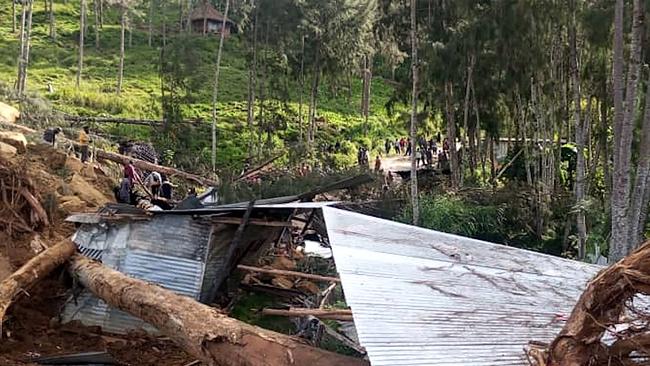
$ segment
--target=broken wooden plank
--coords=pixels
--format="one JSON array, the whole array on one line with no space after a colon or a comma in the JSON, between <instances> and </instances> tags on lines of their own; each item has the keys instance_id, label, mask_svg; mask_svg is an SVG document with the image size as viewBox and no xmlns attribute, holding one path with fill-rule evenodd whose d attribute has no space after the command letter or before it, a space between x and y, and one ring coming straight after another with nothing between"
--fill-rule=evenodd
<instances>
[{"instance_id":1,"label":"broken wooden plank","mask_svg":"<svg viewBox=\"0 0 650 366\"><path fill-rule=\"evenodd\" d=\"M340 279L336 277L325 276L310 274L299 272L294 271L273 269L256 267L244 265L238 265L237 268L244 271L253 272L264 273L273 275L295 277L308 279L313 280L331 282L340 282Z\"/></svg>"},{"instance_id":2,"label":"broken wooden plank","mask_svg":"<svg viewBox=\"0 0 650 366\"><path fill-rule=\"evenodd\" d=\"M248 220L248 225L262 226L275 227L290 227L293 225L289 222L285 221L269 221L262 219L255 219L253 218ZM233 224L240 225L244 221L242 218L234 217L225 217L212 217L211 221L214 223L227 224Z\"/></svg>"},{"instance_id":3,"label":"broken wooden plank","mask_svg":"<svg viewBox=\"0 0 650 366\"><path fill-rule=\"evenodd\" d=\"M80 255L75 255L70 261L69 270L86 288L113 307L129 313L151 324L190 354L208 365L235 366L251 365L260 366L292 366L299 365L322 366L348 365L353 366L370 365L367 361L337 354L307 345L303 340L250 325L230 317L214 308L198 302L193 299L141 280L134 279Z\"/></svg>"}]
</instances>

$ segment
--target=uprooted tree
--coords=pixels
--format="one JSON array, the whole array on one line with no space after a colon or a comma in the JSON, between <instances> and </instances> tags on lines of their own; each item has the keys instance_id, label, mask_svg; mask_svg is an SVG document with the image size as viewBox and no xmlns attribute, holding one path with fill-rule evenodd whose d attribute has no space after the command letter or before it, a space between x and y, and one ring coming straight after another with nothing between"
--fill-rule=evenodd
<instances>
[{"instance_id":1,"label":"uprooted tree","mask_svg":"<svg viewBox=\"0 0 650 366\"><path fill-rule=\"evenodd\" d=\"M537 366L573 366L586 365L597 366L648 365L650 356L650 315L647 311L648 298L640 295L650 295L650 240L632 254L602 271L590 282L574 308L562 331L546 349L533 348L528 352L532 362Z\"/></svg>"}]
</instances>

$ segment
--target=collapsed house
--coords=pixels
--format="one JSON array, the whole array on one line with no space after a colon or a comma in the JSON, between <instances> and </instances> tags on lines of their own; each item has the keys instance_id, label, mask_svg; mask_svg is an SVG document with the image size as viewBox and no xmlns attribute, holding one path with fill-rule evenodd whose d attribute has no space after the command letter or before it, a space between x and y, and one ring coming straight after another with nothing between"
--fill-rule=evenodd
<instances>
[{"instance_id":1,"label":"collapsed house","mask_svg":"<svg viewBox=\"0 0 650 366\"><path fill-rule=\"evenodd\" d=\"M116 210L90 215L75 215L69 219L81 224L74 240L82 253L133 277L152 282L205 303L213 301L219 289L242 258L277 240L290 225L297 209L322 218L347 303L350 308L360 345L372 365L529 365L523 349L531 340L550 341L556 336L588 281L601 267L538 253L415 227L344 210L325 203L294 203L276 204L239 204L202 209L147 213L122 213ZM79 320L86 325L98 325L111 332L123 332L134 329L155 330L138 319L110 307L89 293L82 293L64 309L64 321Z\"/></svg>"}]
</instances>

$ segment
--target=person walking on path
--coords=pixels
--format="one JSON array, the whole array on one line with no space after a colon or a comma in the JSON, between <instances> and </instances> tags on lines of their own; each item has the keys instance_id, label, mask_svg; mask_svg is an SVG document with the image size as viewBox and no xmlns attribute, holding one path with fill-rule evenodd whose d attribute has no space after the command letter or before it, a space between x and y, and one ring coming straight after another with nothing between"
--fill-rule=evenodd
<instances>
[{"instance_id":1,"label":"person walking on path","mask_svg":"<svg viewBox=\"0 0 650 366\"><path fill-rule=\"evenodd\" d=\"M412 152L412 143L410 139L409 139L407 143L406 152L405 151L405 156L410 156Z\"/></svg>"},{"instance_id":2,"label":"person walking on path","mask_svg":"<svg viewBox=\"0 0 650 366\"><path fill-rule=\"evenodd\" d=\"M377 174L381 169L381 160L380 155L377 155L375 161L374 170Z\"/></svg>"},{"instance_id":3,"label":"person walking on path","mask_svg":"<svg viewBox=\"0 0 650 366\"><path fill-rule=\"evenodd\" d=\"M89 132L89 128L88 126L84 126L82 130L79 133L78 140L80 147L81 159L82 163L86 163L88 161L89 155L89 145L90 141Z\"/></svg>"},{"instance_id":4,"label":"person walking on path","mask_svg":"<svg viewBox=\"0 0 650 366\"><path fill-rule=\"evenodd\" d=\"M417 148L415 155L416 159L416 168L419 168L420 163L422 158L422 156L420 148Z\"/></svg>"},{"instance_id":5,"label":"person walking on path","mask_svg":"<svg viewBox=\"0 0 650 366\"><path fill-rule=\"evenodd\" d=\"M388 139L386 139L385 143L385 147L386 155L388 156L390 154L391 146L391 141Z\"/></svg>"},{"instance_id":6,"label":"person walking on path","mask_svg":"<svg viewBox=\"0 0 650 366\"><path fill-rule=\"evenodd\" d=\"M399 139L396 139L394 143L394 149L396 154L399 155L401 154Z\"/></svg>"}]
</instances>

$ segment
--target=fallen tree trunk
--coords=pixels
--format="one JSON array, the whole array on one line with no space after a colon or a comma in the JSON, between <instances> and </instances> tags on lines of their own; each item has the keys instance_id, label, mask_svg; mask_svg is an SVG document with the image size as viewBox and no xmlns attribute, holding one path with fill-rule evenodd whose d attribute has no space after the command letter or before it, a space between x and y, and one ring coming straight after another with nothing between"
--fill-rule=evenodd
<instances>
[{"instance_id":1,"label":"fallen tree trunk","mask_svg":"<svg viewBox=\"0 0 650 366\"><path fill-rule=\"evenodd\" d=\"M110 160L118 163L125 164L132 160L134 166L140 169L148 171L154 171L165 174L168 176L178 176L188 180L195 181L203 185L210 186L218 186L219 182L218 179L212 179L201 177L201 176L189 173L173 168L159 165L127 156L102 150L96 149L95 152L97 158L101 159Z\"/></svg>"},{"instance_id":2,"label":"fallen tree trunk","mask_svg":"<svg viewBox=\"0 0 650 366\"><path fill-rule=\"evenodd\" d=\"M340 282L340 279L336 277L323 276L293 271L273 269L262 268L243 265L238 265L237 268L238 269L250 272L255 272L276 275L302 278L320 281L333 282Z\"/></svg>"},{"instance_id":3,"label":"fallen tree trunk","mask_svg":"<svg viewBox=\"0 0 650 366\"><path fill-rule=\"evenodd\" d=\"M72 240L66 239L47 249L31 259L15 272L0 283L0 338L2 335L2 321L7 310L10 306L17 295L29 288L41 279L46 276L57 267L62 264L71 256L75 253L76 248Z\"/></svg>"},{"instance_id":4,"label":"fallen tree trunk","mask_svg":"<svg viewBox=\"0 0 650 366\"><path fill-rule=\"evenodd\" d=\"M133 279L78 254L71 259L69 270L87 288L110 305L140 318L156 327L189 353L209 365L232 366L266 366L299 365L322 366L347 365L369 365L366 361L336 354L304 344L299 339L253 326L229 317L213 308L144 281Z\"/></svg>"}]
</instances>

